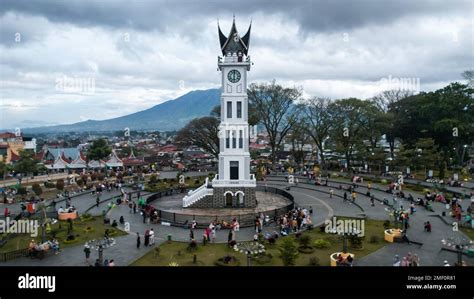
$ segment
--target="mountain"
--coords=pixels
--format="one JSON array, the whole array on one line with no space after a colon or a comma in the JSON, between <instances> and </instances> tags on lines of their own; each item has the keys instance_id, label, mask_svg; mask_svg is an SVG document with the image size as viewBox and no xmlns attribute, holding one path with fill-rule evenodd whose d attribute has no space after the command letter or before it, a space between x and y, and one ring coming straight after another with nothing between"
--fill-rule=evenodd
<instances>
[{"instance_id":1,"label":"mountain","mask_svg":"<svg viewBox=\"0 0 474 299\"><path fill-rule=\"evenodd\" d=\"M23 131L27 133L36 133L47 132L51 133L64 132L105 131L113 131L122 130L127 127L131 130L148 130L171 131L177 130L183 127L191 120L195 118L209 115L212 109L220 103L220 89L211 89L207 90L200 90L192 91L180 97L165 102L145 110L131 114L107 120L89 120L72 124L64 125L59 125L24 129Z\"/></svg>"}]
</instances>

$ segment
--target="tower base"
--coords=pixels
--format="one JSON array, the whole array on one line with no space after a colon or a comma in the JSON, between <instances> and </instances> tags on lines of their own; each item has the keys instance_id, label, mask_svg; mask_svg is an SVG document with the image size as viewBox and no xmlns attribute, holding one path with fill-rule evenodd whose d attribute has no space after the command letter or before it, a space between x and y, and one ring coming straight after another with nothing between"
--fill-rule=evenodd
<instances>
[{"instance_id":1,"label":"tower base","mask_svg":"<svg viewBox=\"0 0 474 299\"><path fill-rule=\"evenodd\" d=\"M239 187L213 187L213 195L208 195L189 206L189 207L194 208L254 208L257 206L257 202L255 193L256 189L255 187Z\"/></svg>"}]
</instances>

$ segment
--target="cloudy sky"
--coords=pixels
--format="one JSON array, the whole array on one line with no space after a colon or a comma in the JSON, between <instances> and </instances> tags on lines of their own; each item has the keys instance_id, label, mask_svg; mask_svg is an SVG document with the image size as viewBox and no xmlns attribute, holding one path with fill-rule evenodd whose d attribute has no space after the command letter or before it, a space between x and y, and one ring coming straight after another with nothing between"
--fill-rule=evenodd
<instances>
[{"instance_id":1,"label":"cloudy sky","mask_svg":"<svg viewBox=\"0 0 474 299\"><path fill-rule=\"evenodd\" d=\"M220 53L217 31L217 19L225 35L229 31L234 13L239 32L243 35L252 19L252 30L249 53L254 63L248 79L252 82L265 82L275 79L283 85L303 87L305 96L325 96L333 98L353 97L368 98L389 87L396 87L396 79L412 80L411 88L427 91L443 87L450 82L462 80L461 73L474 67L473 1L376 1L303 1L245 0L231 1L211 0L197 1L119 0L46 1L1 0L0 8L0 128L28 127L46 124L72 123L89 119L106 119L145 109L193 90L219 87L219 75L216 69L217 57Z\"/></svg>"}]
</instances>

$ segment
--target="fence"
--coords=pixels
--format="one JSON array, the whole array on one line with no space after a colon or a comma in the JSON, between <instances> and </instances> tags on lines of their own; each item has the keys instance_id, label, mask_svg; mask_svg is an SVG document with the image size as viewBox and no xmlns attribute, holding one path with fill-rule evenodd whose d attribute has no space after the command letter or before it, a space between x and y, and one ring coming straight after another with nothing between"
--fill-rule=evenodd
<instances>
[{"instance_id":1,"label":"fence","mask_svg":"<svg viewBox=\"0 0 474 299\"><path fill-rule=\"evenodd\" d=\"M24 248L18 250L2 253L0 253L0 262L4 262L21 257L25 257L28 256L28 248Z\"/></svg>"},{"instance_id":2,"label":"fence","mask_svg":"<svg viewBox=\"0 0 474 299\"><path fill-rule=\"evenodd\" d=\"M162 222L167 222L175 226L182 226L186 225L194 220L198 223L198 227L207 227L208 224L213 221L223 221L230 223L234 218L237 219L241 227L253 226L255 222L255 217L258 216L258 212L253 213L241 214L232 213L223 215L195 215L164 211L158 209L158 215ZM258 191L274 193L284 197L290 201L290 203L284 207L268 211L264 211L263 213L274 219L294 208L294 199L291 194L283 190L273 187L257 186L256 189ZM147 203L151 203L156 200L162 197L181 193L185 193L187 189L169 189L169 190L158 192L147 198ZM226 210L233 211L230 208Z\"/></svg>"}]
</instances>

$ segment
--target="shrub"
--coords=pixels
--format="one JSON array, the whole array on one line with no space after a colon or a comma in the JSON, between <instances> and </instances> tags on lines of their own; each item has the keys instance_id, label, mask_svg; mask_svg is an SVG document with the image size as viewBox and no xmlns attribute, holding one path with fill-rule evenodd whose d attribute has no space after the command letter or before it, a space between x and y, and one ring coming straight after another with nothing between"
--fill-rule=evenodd
<instances>
[{"instance_id":1,"label":"shrub","mask_svg":"<svg viewBox=\"0 0 474 299\"><path fill-rule=\"evenodd\" d=\"M190 251L195 251L197 248L197 242L194 240L192 240L188 245L187 250Z\"/></svg>"},{"instance_id":2,"label":"shrub","mask_svg":"<svg viewBox=\"0 0 474 299\"><path fill-rule=\"evenodd\" d=\"M157 175L156 174L152 174L150 177L149 182L150 184L154 184L158 182L157 177Z\"/></svg>"},{"instance_id":3,"label":"shrub","mask_svg":"<svg viewBox=\"0 0 474 299\"><path fill-rule=\"evenodd\" d=\"M80 178L79 177L76 181L76 184L81 187L84 185L84 181Z\"/></svg>"},{"instance_id":4,"label":"shrub","mask_svg":"<svg viewBox=\"0 0 474 299\"><path fill-rule=\"evenodd\" d=\"M95 173L91 173L90 178L91 181L96 181L97 177L97 173L93 172Z\"/></svg>"},{"instance_id":5,"label":"shrub","mask_svg":"<svg viewBox=\"0 0 474 299\"><path fill-rule=\"evenodd\" d=\"M309 266L320 266L320 261L318 257L311 257L309 260Z\"/></svg>"},{"instance_id":6,"label":"shrub","mask_svg":"<svg viewBox=\"0 0 474 299\"><path fill-rule=\"evenodd\" d=\"M18 186L17 193L20 195L25 195L27 194L27 190L26 187L20 186L19 188Z\"/></svg>"},{"instance_id":7,"label":"shrub","mask_svg":"<svg viewBox=\"0 0 474 299\"><path fill-rule=\"evenodd\" d=\"M104 174L100 173L101 174L98 174L97 178L99 181L103 181L105 177Z\"/></svg>"},{"instance_id":8,"label":"shrub","mask_svg":"<svg viewBox=\"0 0 474 299\"><path fill-rule=\"evenodd\" d=\"M264 253L262 254L257 255L254 257L254 261L258 264L261 265L270 263L273 257L270 253Z\"/></svg>"},{"instance_id":9,"label":"shrub","mask_svg":"<svg viewBox=\"0 0 474 299\"><path fill-rule=\"evenodd\" d=\"M55 184L51 182L48 182L48 181L44 183L44 186L47 188L55 188Z\"/></svg>"},{"instance_id":10,"label":"shrub","mask_svg":"<svg viewBox=\"0 0 474 299\"><path fill-rule=\"evenodd\" d=\"M390 221L389 220L385 220L383 224L384 229L388 229L390 226Z\"/></svg>"},{"instance_id":11,"label":"shrub","mask_svg":"<svg viewBox=\"0 0 474 299\"><path fill-rule=\"evenodd\" d=\"M369 240L369 243L375 244L380 242L380 238L378 236L374 235L372 235Z\"/></svg>"},{"instance_id":12,"label":"shrub","mask_svg":"<svg viewBox=\"0 0 474 299\"><path fill-rule=\"evenodd\" d=\"M328 240L322 239L318 239L314 241L314 247L319 248L317 249L322 249L327 248L331 246L331 244Z\"/></svg>"},{"instance_id":13,"label":"shrub","mask_svg":"<svg viewBox=\"0 0 474 299\"><path fill-rule=\"evenodd\" d=\"M276 241L274 237L270 237L269 236L268 241L270 245L274 245Z\"/></svg>"},{"instance_id":14,"label":"shrub","mask_svg":"<svg viewBox=\"0 0 474 299\"><path fill-rule=\"evenodd\" d=\"M43 191L41 187L38 183L36 183L32 185L32 189L34 193L38 196L40 196L41 195Z\"/></svg>"},{"instance_id":15,"label":"shrub","mask_svg":"<svg viewBox=\"0 0 474 299\"><path fill-rule=\"evenodd\" d=\"M310 247L311 239L310 235L304 234L300 236L298 240L301 246L304 247Z\"/></svg>"},{"instance_id":16,"label":"shrub","mask_svg":"<svg viewBox=\"0 0 474 299\"><path fill-rule=\"evenodd\" d=\"M348 238L351 248L356 249L361 249L363 245L363 241L364 237L360 237L356 235L352 235Z\"/></svg>"},{"instance_id":17,"label":"shrub","mask_svg":"<svg viewBox=\"0 0 474 299\"><path fill-rule=\"evenodd\" d=\"M64 190L64 181L62 179L58 179L56 182L56 189L60 190Z\"/></svg>"},{"instance_id":18,"label":"shrub","mask_svg":"<svg viewBox=\"0 0 474 299\"><path fill-rule=\"evenodd\" d=\"M280 257L282 260L284 265L286 266L290 266L295 265L296 261L296 260L299 255L298 249L296 245L290 238L286 238L281 245L279 249L280 253Z\"/></svg>"},{"instance_id":19,"label":"shrub","mask_svg":"<svg viewBox=\"0 0 474 299\"><path fill-rule=\"evenodd\" d=\"M216 266L237 266L240 264L238 260L233 256L229 255L223 257L218 259L215 263Z\"/></svg>"}]
</instances>

